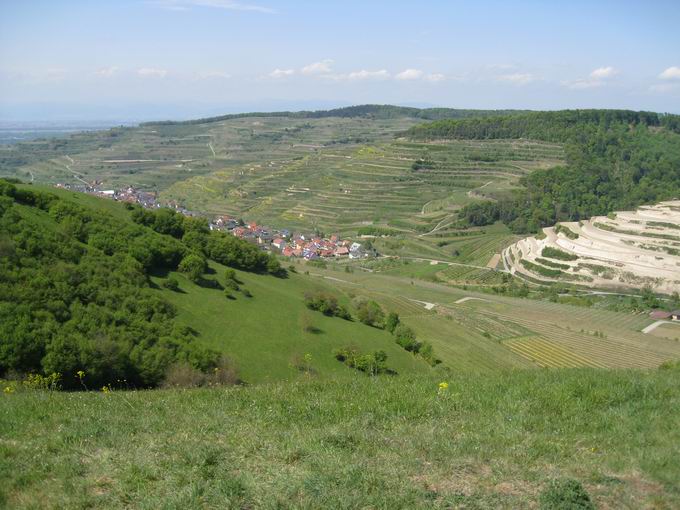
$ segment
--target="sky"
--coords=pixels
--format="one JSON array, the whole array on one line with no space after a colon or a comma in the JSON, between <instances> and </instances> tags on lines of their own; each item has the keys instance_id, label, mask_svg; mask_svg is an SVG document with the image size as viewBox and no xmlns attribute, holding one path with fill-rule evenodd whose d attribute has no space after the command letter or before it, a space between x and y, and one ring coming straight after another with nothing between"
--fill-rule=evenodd
<instances>
[{"instance_id":1,"label":"sky","mask_svg":"<svg viewBox=\"0 0 680 510\"><path fill-rule=\"evenodd\" d=\"M132 120L186 118L232 112L313 109L369 103L492 109L620 108L680 113L680 1L511 1L288 0L0 0L0 120Z\"/></svg>"}]
</instances>

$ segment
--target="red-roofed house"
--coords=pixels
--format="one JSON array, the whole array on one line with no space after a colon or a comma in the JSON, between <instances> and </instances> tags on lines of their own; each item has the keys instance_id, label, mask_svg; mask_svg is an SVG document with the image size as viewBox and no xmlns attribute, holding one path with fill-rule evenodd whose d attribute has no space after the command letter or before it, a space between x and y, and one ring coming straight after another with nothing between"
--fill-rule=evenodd
<instances>
[{"instance_id":1,"label":"red-roofed house","mask_svg":"<svg viewBox=\"0 0 680 510\"><path fill-rule=\"evenodd\" d=\"M657 320L663 320L670 319L671 317L671 312L669 312L661 310L655 310L649 313L650 318Z\"/></svg>"}]
</instances>

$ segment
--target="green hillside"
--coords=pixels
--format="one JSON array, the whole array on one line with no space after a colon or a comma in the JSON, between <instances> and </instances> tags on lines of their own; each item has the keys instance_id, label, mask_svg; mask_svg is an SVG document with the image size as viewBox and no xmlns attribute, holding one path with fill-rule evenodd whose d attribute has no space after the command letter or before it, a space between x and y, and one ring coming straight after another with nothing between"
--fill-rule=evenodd
<instances>
[{"instance_id":1,"label":"green hillside","mask_svg":"<svg viewBox=\"0 0 680 510\"><path fill-rule=\"evenodd\" d=\"M565 145L566 165L536 171L521 178L522 188L494 203L488 202L470 204L461 211L461 217L470 224L480 226L502 220L516 233L537 232L540 227L551 226L560 221L574 221L619 210L631 209L639 205L677 198L680 188L680 116L623 110L567 110L555 112L535 112L506 116L453 120L441 120L412 127L406 134L413 139L424 141L460 139L494 140L521 139L527 138L561 143Z\"/></svg>"},{"instance_id":2,"label":"green hillside","mask_svg":"<svg viewBox=\"0 0 680 510\"><path fill-rule=\"evenodd\" d=\"M678 369L639 371L566 370L558 371L520 371L473 376L463 373L449 376L447 389L438 389L441 379L429 377L363 377L350 381L316 381L263 385L251 388L93 393L60 393L26 391L0 395L0 505L9 508L377 508L393 509L434 508L572 508L671 509L680 506L680 429L680 373Z\"/></svg>"},{"instance_id":3,"label":"green hillside","mask_svg":"<svg viewBox=\"0 0 680 510\"><path fill-rule=\"evenodd\" d=\"M3 375L33 372L62 374L65 387L80 387L77 371L84 370L93 386L129 384L140 387L160 385L174 364L187 364L206 373L222 366L225 355L231 369L235 363L240 378L250 383L295 378L311 373L322 377L353 374L353 370L335 359L334 351L348 346L366 355L381 350L387 354L387 367L398 374L423 373L431 370L424 360L402 349L388 331L310 310L305 303L305 293L334 293L325 283L282 269L277 261L246 242L221 234L209 233L204 221L183 217L168 210L155 213L80 194L61 191L57 193L35 186L16 186L0 180L0 246L3 255L0 264L0 371ZM340 295L339 302L355 313L347 297ZM233 267L229 268L212 260L206 265L206 255Z\"/></svg>"}]
</instances>

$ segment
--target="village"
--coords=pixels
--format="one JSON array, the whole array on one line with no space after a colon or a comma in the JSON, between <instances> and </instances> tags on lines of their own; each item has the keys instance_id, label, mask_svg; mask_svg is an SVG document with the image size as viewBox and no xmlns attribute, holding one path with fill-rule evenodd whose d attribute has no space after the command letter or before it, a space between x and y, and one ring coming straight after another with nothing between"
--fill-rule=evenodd
<instances>
[{"instance_id":1,"label":"village","mask_svg":"<svg viewBox=\"0 0 680 510\"><path fill-rule=\"evenodd\" d=\"M275 229L252 222L245 223L241 220L227 216L219 216L208 221L210 230L224 232L257 245L264 251L270 251L288 258L298 258L306 260L337 258L359 259L378 256L370 241L361 243L347 239L341 239L336 233L326 237L317 233L313 234L294 232L288 229ZM186 216L202 216L183 207L174 201L164 204L159 201L155 192L143 191L131 186L118 190L102 189L100 182L95 181L90 185L56 184L55 187L138 205L148 209L167 207Z\"/></svg>"}]
</instances>

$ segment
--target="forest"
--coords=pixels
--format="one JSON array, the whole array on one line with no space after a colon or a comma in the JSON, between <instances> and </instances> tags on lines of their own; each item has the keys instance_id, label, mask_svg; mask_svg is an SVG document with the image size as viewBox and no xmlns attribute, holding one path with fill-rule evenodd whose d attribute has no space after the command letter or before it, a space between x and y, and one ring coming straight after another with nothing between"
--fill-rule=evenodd
<instances>
[{"instance_id":1,"label":"forest","mask_svg":"<svg viewBox=\"0 0 680 510\"><path fill-rule=\"evenodd\" d=\"M502 200L473 203L461 209L461 220L470 225L485 225L501 220L517 233L536 232L539 228L552 225L559 221L571 221L677 197L680 190L680 116L621 110L567 110L556 112L536 112L511 116L439 121L413 127L406 134L414 139L516 139L523 138L564 143L566 155L566 165L534 172L521 179L522 189Z\"/></svg>"},{"instance_id":2,"label":"forest","mask_svg":"<svg viewBox=\"0 0 680 510\"><path fill-rule=\"evenodd\" d=\"M175 324L176 310L171 304L150 292L150 276L177 270L186 272L188 277L200 282L207 267L206 258L248 271L285 275L278 261L244 241L209 231L205 220L185 217L170 210L146 211L134 206L128 207L131 221L123 223L109 213L79 205L46 192L31 190L0 179L0 344L0 376L27 373L61 373L63 388L79 388L82 382L76 374L86 371L88 383L95 387L118 383L133 387L152 387L159 384L170 366L179 362L205 372L222 364L220 354L198 344L194 330Z\"/></svg>"},{"instance_id":3,"label":"forest","mask_svg":"<svg viewBox=\"0 0 680 510\"><path fill-rule=\"evenodd\" d=\"M184 121L157 121L140 124L141 126L202 124L218 122L240 118L261 117L282 117L304 119L336 117L341 118L347 118L364 117L376 119L390 119L402 117L409 117L427 120L452 119L462 119L472 117L494 116L515 114L523 110L485 110L438 108L428 108L422 109L418 108L389 105L367 104L326 110L304 111L255 112L238 114L230 114Z\"/></svg>"}]
</instances>

